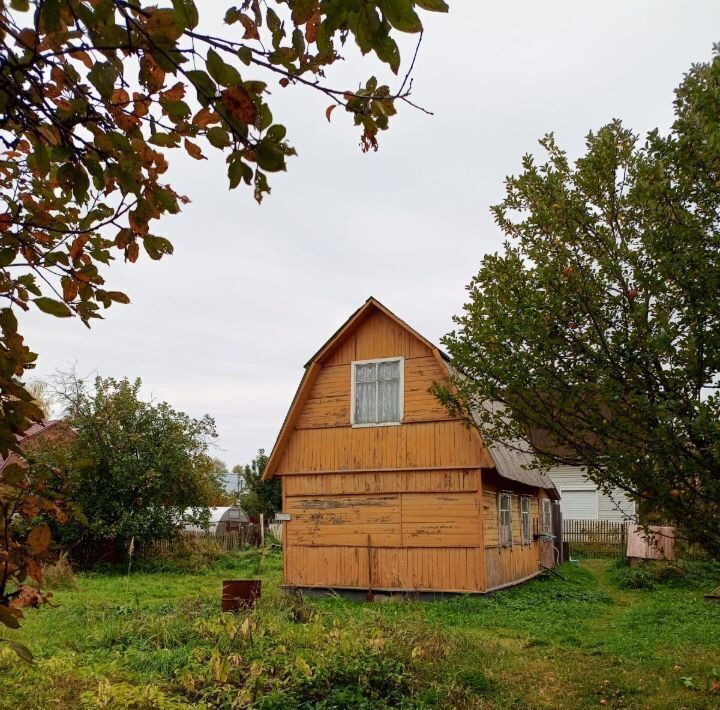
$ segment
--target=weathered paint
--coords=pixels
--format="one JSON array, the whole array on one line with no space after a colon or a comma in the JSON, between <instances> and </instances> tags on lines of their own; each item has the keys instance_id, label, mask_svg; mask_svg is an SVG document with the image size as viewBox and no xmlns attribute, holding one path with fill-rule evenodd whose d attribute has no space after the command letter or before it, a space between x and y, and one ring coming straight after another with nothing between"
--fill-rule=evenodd
<instances>
[{"instance_id":1,"label":"weathered paint","mask_svg":"<svg viewBox=\"0 0 720 710\"><path fill-rule=\"evenodd\" d=\"M267 466L267 475L283 477L283 512L291 516L283 526L284 582L287 586L394 590L480 592L537 574L542 546L536 541L520 544L519 494L530 496L533 531L538 524L540 490L506 481L500 485L514 493L513 536L517 543L508 548L498 548L497 495L500 483L492 471L494 463L478 432L447 413L428 390L434 382L447 382L448 372L436 348L372 299L324 346L310 363ZM400 425L351 427L351 367L354 360L404 357L404 418Z\"/></svg>"}]
</instances>

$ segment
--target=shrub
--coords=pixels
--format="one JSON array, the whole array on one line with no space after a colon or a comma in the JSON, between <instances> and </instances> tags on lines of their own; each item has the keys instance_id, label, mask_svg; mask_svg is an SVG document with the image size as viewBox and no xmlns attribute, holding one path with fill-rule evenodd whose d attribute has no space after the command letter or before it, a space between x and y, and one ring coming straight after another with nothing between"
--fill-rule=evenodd
<instances>
[{"instance_id":1,"label":"shrub","mask_svg":"<svg viewBox=\"0 0 720 710\"><path fill-rule=\"evenodd\" d=\"M645 560L634 566L629 565L628 561L623 559L618 561L612 573L615 582L620 588L652 590L661 587L696 589L717 585L720 578L720 567L718 563L707 560L694 561L682 560L675 562L669 562L657 560Z\"/></svg>"},{"instance_id":2,"label":"shrub","mask_svg":"<svg viewBox=\"0 0 720 710\"><path fill-rule=\"evenodd\" d=\"M62 552L55 563L43 565L43 586L48 589L53 590L65 589L77 591L78 587L75 577L74 571L69 561L67 553Z\"/></svg>"},{"instance_id":3,"label":"shrub","mask_svg":"<svg viewBox=\"0 0 720 710\"><path fill-rule=\"evenodd\" d=\"M217 565L225 553L217 541L213 537L201 535L193 536L180 534L172 540L163 544L152 544L144 550L140 558L135 564L136 569L147 571L176 572L180 573L197 572L204 572Z\"/></svg>"}]
</instances>

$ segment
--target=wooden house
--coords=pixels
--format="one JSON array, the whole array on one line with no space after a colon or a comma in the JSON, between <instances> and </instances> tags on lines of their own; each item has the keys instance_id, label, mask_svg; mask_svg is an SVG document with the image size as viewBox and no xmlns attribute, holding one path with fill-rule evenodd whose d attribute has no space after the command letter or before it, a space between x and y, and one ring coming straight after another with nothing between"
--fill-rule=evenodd
<instances>
[{"instance_id":1,"label":"wooden house","mask_svg":"<svg viewBox=\"0 0 720 710\"><path fill-rule=\"evenodd\" d=\"M559 497L549 477L524 467L524 458L513 449L486 445L476 429L451 416L429 391L434 382L449 381L448 357L372 297L310 358L263 475L265 479L281 476L283 505L284 584L289 587L429 592L486 592L526 580L554 562L552 543L542 538L552 530L552 502Z\"/></svg>"}]
</instances>

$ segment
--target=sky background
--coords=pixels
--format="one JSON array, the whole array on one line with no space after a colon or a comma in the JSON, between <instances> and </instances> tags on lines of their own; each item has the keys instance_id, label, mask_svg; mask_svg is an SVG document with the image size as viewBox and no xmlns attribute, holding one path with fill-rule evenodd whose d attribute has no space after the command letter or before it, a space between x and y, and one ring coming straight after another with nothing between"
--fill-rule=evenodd
<instances>
[{"instance_id":1,"label":"sky background","mask_svg":"<svg viewBox=\"0 0 720 710\"><path fill-rule=\"evenodd\" d=\"M114 264L106 275L110 288L130 294L130 306L113 306L89 332L79 321L58 320L32 310L21 322L29 346L41 355L34 377L42 379L74 366L81 375L142 377L145 394L198 417L209 412L216 420L219 436L213 453L231 466L249 461L260 447L270 451L301 376L304 363L354 310L372 294L430 340L438 343L465 302L465 286L478 270L483 255L500 249L503 239L488 210L502 198L504 177L518 172L523 153L538 152L537 139L551 130L573 158L582 152L586 133L617 117L640 134L656 126L666 130L672 121L673 91L693 62L707 61L720 34L720 2L642 0L451 2L449 15L422 14L426 29L414 72L413 99L435 113L431 117L404 105L380 140L380 151L362 155L350 115L336 110L329 124L324 117L328 99L304 88L271 86L274 117L288 126L288 137L298 152L286 174L272 176L272 192L259 207L247 189L228 190L223 156L208 150L209 161L197 162L179 153L171 153L170 183L193 200L180 215L167 218L155 232L172 238L176 254L155 263L144 257L135 265ZM383 68L370 56L362 59L350 49L345 64L328 75L330 85L350 88ZM222 30L220 21L229 2L198 1L206 28ZM413 53L415 36L402 46L406 63Z\"/></svg>"}]
</instances>

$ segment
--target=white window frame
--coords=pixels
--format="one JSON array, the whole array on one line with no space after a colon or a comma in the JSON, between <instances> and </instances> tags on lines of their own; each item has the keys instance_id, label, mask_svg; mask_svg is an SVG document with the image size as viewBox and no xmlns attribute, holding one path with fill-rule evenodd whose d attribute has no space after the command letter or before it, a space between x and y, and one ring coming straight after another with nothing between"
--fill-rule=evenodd
<instances>
[{"instance_id":1,"label":"white window frame","mask_svg":"<svg viewBox=\"0 0 720 710\"><path fill-rule=\"evenodd\" d=\"M512 547L513 543L513 531L512 500L513 496L508 492L500 491L498 494L498 543L500 547ZM507 510L509 519L508 523L504 525L502 522L502 512L503 514L502 501L506 497L508 501L508 506ZM508 528L509 535L504 540L503 530L504 526Z\"/></svg>"},{"instance_id":2,"label":"white window frame","mask_svg":"<svg viewBox=\"0 0 720 710\"><path fill-rule=\"evenodd\" d=\"M552 501L547 498L541 499L542 511L542 535L552 535Z\"/></svg>"},{"instance_id":3,"label":"white window frame","mask_svg":"<svg viewBox=\"0 0 720 710\"><path fill-rule=\"evenodd\" d=\"M404 357L399 356L397 357L381 358L351 361L351 386L350 415L351 425L353 428L387 426L397 426L402 424L404 416ZM399 420L391 422L381 422L355 423L355 416L356 404L355 400L356 382L356 366L361 365L382 363L385 362L399 362L399 399L398 406ZM377 386L376 391L375 414L377 418Z\"/></svg>"},{"instance_id":4,"label":"white window frame","mask_svg":"<svg viewBox=\"0 0 720 710\"><path fill-rule=\"evenodd\" d=\"M528 545L532 543L531 507L531 496L520 496L520 512L521 534L521 544ZM523 504L526 503L527 507L526 511L523 510Z\"/></svg>"}]
</instances>

